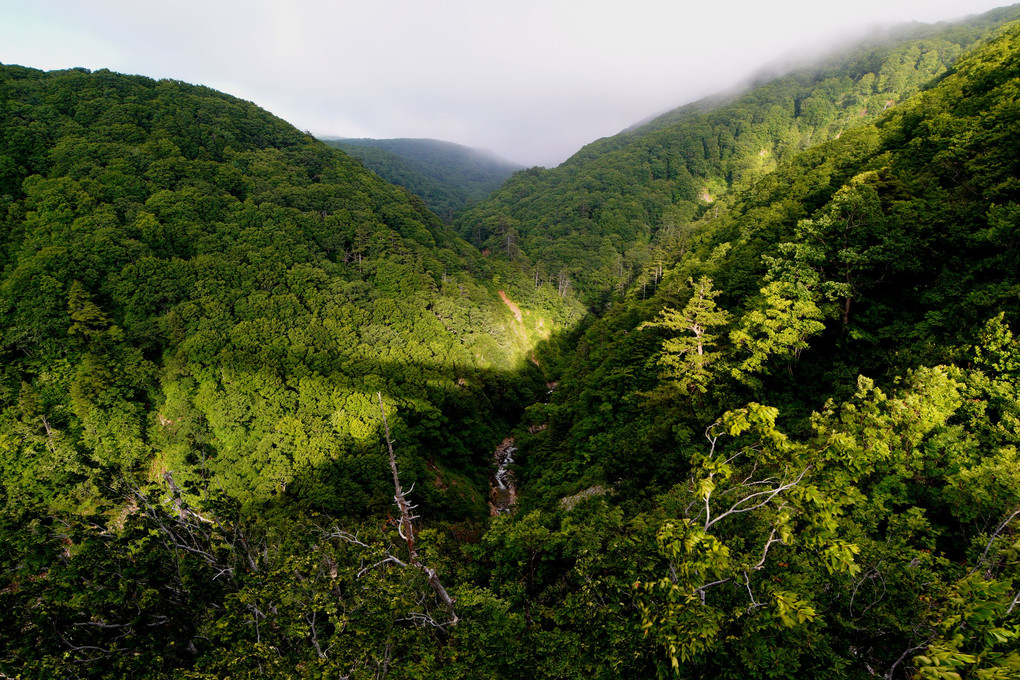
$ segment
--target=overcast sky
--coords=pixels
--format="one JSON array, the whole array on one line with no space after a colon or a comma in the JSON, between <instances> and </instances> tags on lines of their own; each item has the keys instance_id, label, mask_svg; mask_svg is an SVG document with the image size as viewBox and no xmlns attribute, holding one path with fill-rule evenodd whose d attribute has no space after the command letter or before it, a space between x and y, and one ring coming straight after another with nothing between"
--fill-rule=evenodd
<instances>
[{"instance_id":1,"label":"overcast sky","mask_svg":"<svg viewBox=\"0 0 1020 680\"><path fill-rule=\"evenodd\" d=\"M249 100L317 136L378 137L433 137L487 149L521 164L555 166L589 141L615 133L642 119L734 85L765 64L799 52L821 50L847 36L887 22L949 20L1009 3L1005 0L569 0L119 0L0 0L0 62L48 69L84 66L203 84Z\"/></svg>"}]
</instances>

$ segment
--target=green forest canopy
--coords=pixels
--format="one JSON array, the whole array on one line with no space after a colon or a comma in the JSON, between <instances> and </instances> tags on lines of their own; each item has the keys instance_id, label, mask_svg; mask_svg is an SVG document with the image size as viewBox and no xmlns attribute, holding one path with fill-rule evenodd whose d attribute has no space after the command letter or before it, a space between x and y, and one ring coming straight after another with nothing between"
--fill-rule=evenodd
<instances>
[{"instance_id":1,"label":"green forest canopy","mask_svg":"<svg viewBox=\"0 0 1020 680\"><path fill-rule=\"evenodd\" d=\"M498 188L519 166L483 151L444 141L428 139L328 139L324 142L359 159L371 170L387 181L404 187L423 200L428 208L447 222L468 206L486 197Z\"/></svg>"},{"instance_id":2,"label":"green forest canopy","mask_svg":"<svg viewBox=\"0 0 1020 680\"><path fill-rule=\"evenodd\" d=\"M541 279L568 281L592 308L601 309L620 290L637 285L647 288L657 286L663 263L678 256L663 247L681 241L699 216L717 209L716 200L730 189L747 189L807 148L836 138L859 124L871 122L945 72L961 53L983 40L991 30L1020 15L1015 6L986 13L959 24L930 26L916 25L886 39L857 45L829 60L762 83L737 96L712 98L677 109L630 131L589 144L557 168L520 171L492 196L458 216L455 226L469 242L507 256Z\"/></svg>"},{"instance_id":3,"label":"green forest canopy","mask_svg":"<svg viewBox=\"0 0 1020 680\"><path fill-rule=\"evenodd\" d=\"M913 57L895 62L907 83L893 106L840 128L791 119L813 135L745 177L708 158L711 205L677 193L659 208L644 200L674 182L624 162L629 136L597 144L557 171L524 171L458 223L460 229L498 204L487 258L460 239L411 197L255 107L203 88L101 72L0 68L3 114L0 429L0 621L0 672L21 677L544 677L1011 678L1020 673L1020 544L1020 343L1012 333L1018 318L1020 28L1005 11L868 52L877 59L946 47L941 67ZM525 219L600 162L620 164L634 190L587 188L588 207L625 197L641 209L679 215L675 228L581 216L574 241L546 233ZM515 513L485 517L492 447L513 433L519 498ZM740 138L741 118L725 106L649 125L664 145L705 133ZM652 267L624 265L611 279L578 274L598 238L607 258L634 239L615 225L637 230ZM415 550L399 522L381 423L391 428L401 487L419 505ZM738 98L753 121L776 91L802 86L794 75ZM859 54L818 80L858 87ZM453 598L457 624L444 606L436 578ZM600 312L583 320L575 292Z\"/></svg>"}]
</instances>

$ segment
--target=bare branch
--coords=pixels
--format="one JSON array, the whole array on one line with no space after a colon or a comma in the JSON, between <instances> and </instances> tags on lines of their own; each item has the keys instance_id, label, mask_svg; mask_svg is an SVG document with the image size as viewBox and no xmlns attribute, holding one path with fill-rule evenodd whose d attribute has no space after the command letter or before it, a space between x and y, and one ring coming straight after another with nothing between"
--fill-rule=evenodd
<instances>
[{"instance_id":1,"label":"bare branch","mask_svg":"<svg viewBox=\"0 0 1020 680\"><path fill-rule=\"evenodd\" d=\"M935 637L932 637L920 645L912 647L904 651L902 655L897 660L890 668L885 675L886 680L891 680L894 674L896 669L911 653L920 651L926 648Z\"/></svg>"},{"instance_id":2,"label":"bare branch","mask_svg":"<svg viewBox=\"0 0 1020 680\"><path fill-rule=\"evenodd\" d=\"M749 578L747 571L743 571L743 574L745 582L745 586L748 593L751 604L747 607L749 612L758 607L767 606L765 603L761 603L756 600L751 589Z\"/></svg>"},{"instance_id":3,"label":"bare branch","mask_svg":"<svg viewBox=\"0 0 1020 680\"><path fill-rule=\"evenodd\" d=\"M327 535L328 538L339 538L348 542L359 546L366 549L370 549L370 546L357 538L357 536L348 532L340 530L337 530L332 533Z\"/></svg>"},{"instance_id":4,"label":"bare branch","mask_svg":"<svg viewBox=\"0 0 1020 680\"><path fill-rule=\"evenodd\" d=\"M317 632L315 624L317 613L313 610L310 614L306 613L304 617L310 628L311 641L317 654L320 659L325 659L326 657L321 648L318 641Z\"/></svg>"},{"instance_id":5,"label":"bare branch","mask_svg":"<svg viewBox=\"0 0 1020 680\"><path fill-rule=\"evenodd\" d=\"M393 555L388 555L387 557L370 566L364 568L359 571L357 575L359 579L369 572L387 563L393 563L403 568L405 568L409 565Z\"/></svg>"},{"instance_id":6,"label":"bare branch","mask_svg":"<svg viewBox=\"0 0 1020 680\"><path fill-rule=\"evenodd\" d=\"M111 624L103 622L91 621L86 622L79 622L71 624L74 627L94 627L104 629L119 629L128 628L133 624Z\"/></svg>"},{"instance_id":7,"label":"bare branch","mask_svg":"<svg viewBox=\"0 0 1020 680\"><path fill-rule=\"evenodd\" d=\"M862 616L883 598L886 592L886 583L881 573L878 569L881 565L881 561L879 564L871 568L859 579L854 581L853 591L850 598L849 609L851 616L854 616L853 610L855 601L859 588L867 581L873 581L877 579L882 582L882 592L876 597L873 600L858 616Z\"/></svg>"},{"instance_id":8,"label":"bare branch","mask_svg":"<svg viewBox=\"0 0 1020 680\"><path fill-rule=\"evenodd\" d=\"M768 540L765 544L763 550L762 555L758 563L752 567L752 572L763 568L769 551L772 545L776 543L785 545L785 542L781 539L774 538L778 531L778 527L773 527ZM779 509L781 511L784 506L782 504Z\"/></svg>"},{"instance_id":9,"label":"bare branch","mask_svg":"<svg viewBox=\"0 0 1020 680\"><path fill-rule=\"evenodd\" d=\"M1009 616L1017 606L1020 602L1020 592L1019 590L1016 596L1015 596L1005 614L1005 616Z\"/></svg>"},{"instance_id":10,"label":"bare branch","mask_svg":"<svg viewBox=\"0 0 1020 680\"><path fill-rule=\"evenodd\" d=\"M723 579L708 583L695 588L695 592L697 592L702 603L705 604L706 594L707 589L714 586L724 584L732 580L732 577Z\"/></svg>"},{"instance_id":11,"label":"bare branch","mask_svg":"<svg viewBox=\"0 0 1020 680\"><path fill-rule=\"evenodd\" d=\"M447 611L448 619L444 624L437 624L430 616L423 614L412 614L409 620L430 622L429 625L442 626L455 625L459 620L454 608L455 600L449 594L443 585L436 571L422 562L417 551L413 520L418 517L412 513L415 506L406 499L414 488L414 484L405 492L401 486L392 438L381 393L377 391L377 397L384 428L385 437L395 492L394 499L400 512L400 517L397 525L398 533L407 546L408 558L406 562L387 552L383 559L370 566L362 568L358 573L358 579L376 568L388 563L394 564L403 568L413 567L423 572L429 585L443 603ZM337 530L330 535L367 549L369 546L348 532Z\"/></svg>"},{"instance_id":12,"label":"bare branch","mask_svg":"<svg viewBox=\"0 0 1020 680\"><path fill-rule=\"evenodd\" d=\"M977 564L972 569L969 573L973 574L981 565L985 563L992 546L998 537L1014 519L1020 516L1020 508L1012 512L992 533Z\"/></svg>"},{"instance_id":13,"label":"bare branch","mask_svg":"<svg viewBox=\"0 0 1020 680\"><path fill-rule=\"evenodd\" d=\"M407 616L396 620L399 621L407 621L412 622L418 625L435 627L436 628L443 628L452 625L456 622L451 620L440 623L433 617L425 613L417 612L410 612Z\"/></svg>"},{"instance_id":14,"label":"bare branch","mask_svg":"<svg viewBox=\"0 0 1020 680\"><path fill-rule=\"evenodd\" d=\"M726 511L712 519L707 518L703 527L707 530L729 515L746 513L765 506L779 494L798 485L810 468L809 465L792 481L771 489L750 494L737 501ZM758 502L750 505L745 505L758 497L763 499Z\"/></svg>"}]
</instances>

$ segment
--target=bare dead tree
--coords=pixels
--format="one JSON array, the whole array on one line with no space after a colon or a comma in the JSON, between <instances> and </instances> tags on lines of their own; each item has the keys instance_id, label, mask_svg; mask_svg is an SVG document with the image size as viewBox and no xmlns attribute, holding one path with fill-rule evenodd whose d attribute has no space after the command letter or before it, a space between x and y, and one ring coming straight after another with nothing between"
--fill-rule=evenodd
<instances>
[{"instance_id":1,"label":"bare dead tree","mask_svg":"<svg viewBox=\"0 0 1020 680\"><path fill-rule=\"evenodd\" d=\"M208 565L218 570L215 578L226 576L233 581L236 560L240 559L251 572L258 572L257 551L249 542L240 524L227 524L217 517L200 513L185 500L170 471L164 473L164 481L171 494L169 503L174 513L167 513L152 502L148 496L135 486L128 486L132 496L140 504L139 508L155 525L164 544L171 553L176 554L183 552L196 556ZM216 545L226 546L227 555L217 554Z\"/></svg>"},{"instance_id":2,"label":"bare dead tree","mask_svg":"<svg viewBox=\"0 0 1020 680\"><path fill-rule=\"evenodd\" d=\"M401 484L390 430L381 394L377 391L377 398L384 427L384 431L395 492L394 499L400 513L397 525L399 534L407 547L408 557L406 561L388 552L383 559L359 571L358 576L360 578L374 569L390 563L403 568L413 568L421 571L425 576L428 583L444 606L447 612L447 621L440 623L428 614L416 613L409 615L408 620L438 627L455 625L459 620L454 607L455 599L449 595L435 570L422 561L417 551L414 522L419 516L412 514L416 507L408 499L413 487L405 491ZM331 535L365 548L371 548L351 533L343 531L335 531Z\"/></svg>"},{"instance_id":3,"label":"bare dead tree","mask_svg":"<svg viewBox=\"0 0 1020 680\"><path fill-rule=\"evenodd\" d=\"M418 556L415 540L413 519L417 517L412 514L414 507L407 499L410 489L405 493L400 483L398 470L390 431L380 391L377 396L382 417L395 491L395 501L399 508L401 517L398 526L398 531L407 544L410 564L423 571L429 584L446 607L448 614L448 625L457 624L458 618L454 609L454 599L450 596L441 582L436 571L423 563Z\"/></svg>"}]
</instances>

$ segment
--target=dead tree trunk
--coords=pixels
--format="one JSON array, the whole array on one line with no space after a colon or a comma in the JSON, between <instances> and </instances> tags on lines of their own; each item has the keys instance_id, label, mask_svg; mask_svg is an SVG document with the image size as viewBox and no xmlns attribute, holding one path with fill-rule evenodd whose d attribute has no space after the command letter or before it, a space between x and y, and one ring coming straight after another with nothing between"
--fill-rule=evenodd
<instances>
[{"instance_id":1,"label":"dead tree trunk","mask_svg":"<svg viewBox=\"0 0 1020 680\"><path fill-rule=\"evenodd\" d=\"M454 605L455 600L449 595L442 583L436 571L423 563L419 558L416 547L413 520L417 517L411 513L415 507L406 499L411 490L405 492L400 484L398 470L393 445L382 399L381 394L377 392L377 396L384 426L384 430L395 491L394 499L400 511L400 518L397 529L407 545L408 553L408 563L422 571L425 575L429 584L443 603L448 613L447 625L455 625L459 619L455 612Z\"/></svg>"}]
</instances>

